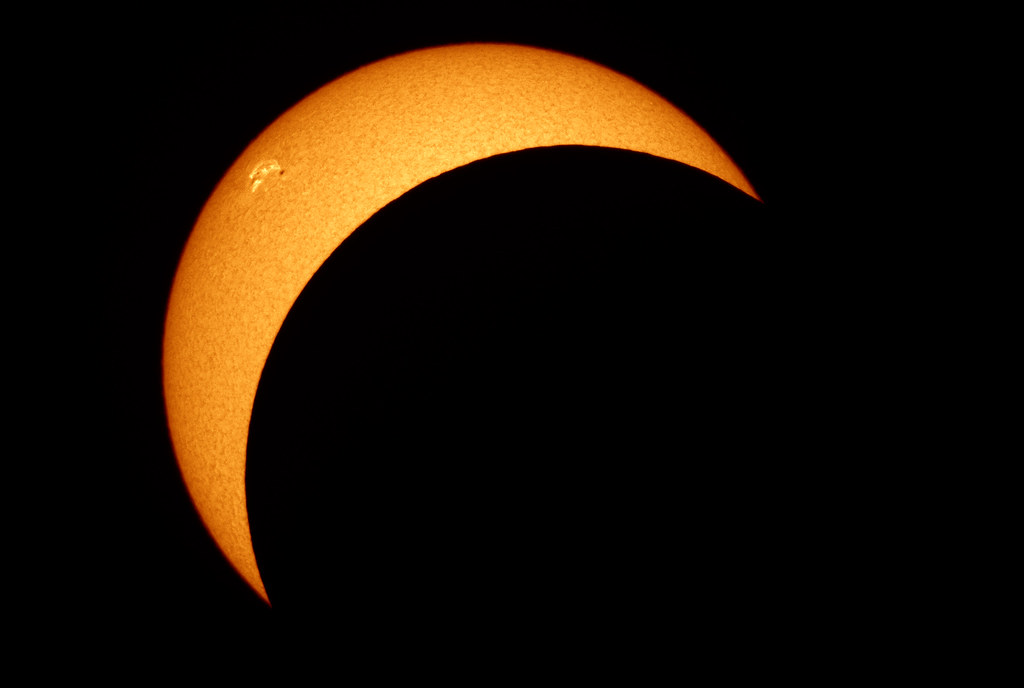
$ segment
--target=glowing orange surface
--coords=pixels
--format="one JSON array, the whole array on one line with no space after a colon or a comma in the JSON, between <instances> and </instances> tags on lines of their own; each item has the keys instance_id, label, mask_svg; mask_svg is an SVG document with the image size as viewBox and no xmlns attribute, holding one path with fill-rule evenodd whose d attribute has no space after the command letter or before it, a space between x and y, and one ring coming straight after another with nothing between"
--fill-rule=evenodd
<instances>
[{"instance_id":1,"label":"glowing orange surface","mask_svg":"<svg viewBox=\"0 0 1024 688\"><path fill-rule=\"evenodd\" d=\"M280 117L248 146L217 186L200 215L178 266L167 312L163 359L165 399L172 440L186 486L207 528L231 563L266 601L267 595L256 564L248 523L244 477L249 422L260 376L280 326L305 285L344 239L382 207L424 181L471 162L499 154L541 146L582 145L628 149L675 160L711 173L755 197L753 188L721 148L691 119L658 95L630 79L591 62L555 52L513 45L473 44L428 49L392 57L354 71L316 91Z\"/></svg>"}]
</instances>

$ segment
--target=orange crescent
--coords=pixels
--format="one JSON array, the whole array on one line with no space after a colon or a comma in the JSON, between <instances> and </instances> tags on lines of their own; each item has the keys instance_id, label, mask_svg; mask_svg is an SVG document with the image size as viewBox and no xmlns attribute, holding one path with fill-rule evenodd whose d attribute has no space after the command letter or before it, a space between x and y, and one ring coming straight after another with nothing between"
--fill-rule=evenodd
<instances>
[{"instance_id":1,"label":"orange crescent","mask_svg":"<svg viewBox=\"0 0 1024 688\"><path fill-rule=\"evenodd\" d=\"M166 317L163 356L164 394L171 438L184 482L207 529L232 565L265 601L270 602L257 566L248 522L244 476L249 425L260 376L278 331L303 288L340 243L382 207L428 179L477 160L533 147L580 145L626 149L678 161L714 175L757 198L751 185L722 149L695 122L663 98L633 80L590 61L548 50L506 44L465 44L414 51L370 64L331 82L292 107L257 137L231 166L206 203L187 242L174 279Z\"/></svg>"}]
</instances>

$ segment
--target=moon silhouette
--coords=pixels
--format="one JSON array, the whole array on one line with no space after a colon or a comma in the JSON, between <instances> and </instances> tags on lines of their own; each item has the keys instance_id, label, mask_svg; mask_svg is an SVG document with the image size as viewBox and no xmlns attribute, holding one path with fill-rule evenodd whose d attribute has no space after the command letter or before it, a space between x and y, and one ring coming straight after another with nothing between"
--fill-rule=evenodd
<instances>
[{"instance_id":1,"label":"moon silhouette","mask_svg":"<svg viewBox=\"0 0 1024 688\"><path fill-rule=\"evenodd\" d=\"M419 50L376 62L337 79L291 108L254 140L225 174L202 210L179 263L166 314L163 359L164 396L172 441L185 484L206 527L231 564L263 599L270 602L253 551L245 494L246 447L253 406L262 371L280 328L303 288L343 241L382 208L425 181L482 159L528 149L557 146L582 146L630 150L682 163L713 175L757 199L756 192L727 154L690 118L661 97L627 77L583 59L543 49L503 44L467 44Z\"/></svg>"}]
</instances>

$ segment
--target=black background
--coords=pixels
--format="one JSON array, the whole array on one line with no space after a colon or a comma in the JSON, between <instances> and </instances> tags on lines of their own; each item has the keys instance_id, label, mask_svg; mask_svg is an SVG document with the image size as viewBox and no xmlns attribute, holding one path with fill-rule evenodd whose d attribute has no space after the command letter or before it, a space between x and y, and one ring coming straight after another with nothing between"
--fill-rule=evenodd
<instances>
[{"instance_id":1,"label":"black background","mask_svg":"<svg viewBox=\"0 0 1024 688\"><path fill-rule=\"evenodd\" d=\"M194 513L176 467L163 413L160 383L160 352L164 311L177 261L193 223L217 181L246 145L283 111L319 86L368 62L416 48L466 41L501 41L552 48L591 59L640 81L673 102L704 126L740 166L765 201L753 222L778 242L757 238L755 248L801 272L801 280L821 286L821 275L837 268L835 240L825 243L815 231L837 217L823 181L833 143L822 116L815 46L828 42L832 27L821 27L812 43L797 40L796 18L774 14L741 17L735 12L638 4L629 6L509 7L473 12L429 9L310 12L259 7L226 16L139 16L105 31L82 69L84 106L105 142L101 167L117 172L117 188L102 183L96 193L111 200L85 243L98 249L102 319L86 402L100 417L82 438L108 448L98 487L91 476L86 506L70 536L84 577L57 570L58 585L74 603L66 616L89 626L98 619L110 619L111 641L181 650L176 628L195 628L194 644L236 637L257 645L280 631L281 619L251 592L218 552ZM332 625L345 625L345 615L336 604L325 614ZM663 210L678 219L686 214L677 207ZM822 306L818 301L802 306L807 314Z\"/></svg>"}]
</instances>

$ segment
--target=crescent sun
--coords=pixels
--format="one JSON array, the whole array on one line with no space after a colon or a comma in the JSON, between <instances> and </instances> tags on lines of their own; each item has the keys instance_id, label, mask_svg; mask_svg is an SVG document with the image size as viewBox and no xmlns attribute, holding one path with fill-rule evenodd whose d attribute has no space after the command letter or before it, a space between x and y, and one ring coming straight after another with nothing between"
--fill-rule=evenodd
<instances>
[{"instance_id":1,"label":"crescent sun","mask_svg":"<svg viewBox=\"0 0 1024 688\"><path fill-rule=\"evenodd\" d=\"M228 170L201 211L181 257L170 294L163 346L163 385L170 435L183 479L201 519L230 563L258 594L269 603L253 550L246 504L245 471L248 430L259 380L279 329L305 285L340 244L378 210L426 180L481 159L530 148L570 145L625 149L669 159L706 171L758 199L748 180L715 141L688 116L640 83L590 61L545 49L503 44L464 44L420 50L381 60L352 72L319 89L286 112L253 141Z\"/></svg>"}]
</instances>

